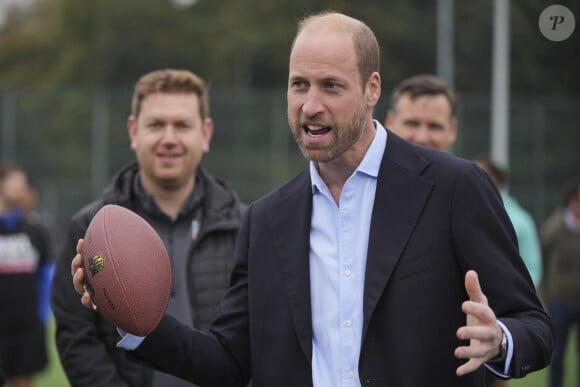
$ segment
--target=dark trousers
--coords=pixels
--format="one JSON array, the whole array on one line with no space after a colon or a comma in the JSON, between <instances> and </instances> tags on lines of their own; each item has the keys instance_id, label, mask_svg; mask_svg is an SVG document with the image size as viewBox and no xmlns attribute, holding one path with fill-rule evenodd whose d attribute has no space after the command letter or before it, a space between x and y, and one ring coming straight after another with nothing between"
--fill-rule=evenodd
<instances>
[{"instance_id":1,"label":"dark trousers","mask_svg":"<svg viewBox=\"0 0 580 387\"><path fill-rule=\"evenodd\" d=\"M580 354L580 302L571 302L552 300L548 300L548 309L553 325L555 333L555 344L553 356L550 369L550 387L563 387L564 359L570 330L574 324L577 330L577 350ZM580 363L575 371L580 379Z\"/></svg>"}]
</instances>

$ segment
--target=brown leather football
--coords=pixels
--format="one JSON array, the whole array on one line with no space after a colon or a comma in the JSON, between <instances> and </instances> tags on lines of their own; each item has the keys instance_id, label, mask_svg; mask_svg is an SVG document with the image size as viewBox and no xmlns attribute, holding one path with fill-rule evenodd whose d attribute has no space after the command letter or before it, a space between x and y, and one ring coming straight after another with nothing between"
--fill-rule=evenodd
<instances>
[{"instance_id":1,"label":"brown leather football","mask_svg":"<svg viewBox=\"0 0 580 387\"><path fill-rule=\"evenodd\" d=\"M171 291L171 265L165 246L156 231L140 216L128 209L117 205L105 205L96 214L91 221L85 235L81 253L85 275L85 285L100 313L118 327L125 331L138 336L146 336L157 326L166 310Z\"/></svg>"}]
</instances>

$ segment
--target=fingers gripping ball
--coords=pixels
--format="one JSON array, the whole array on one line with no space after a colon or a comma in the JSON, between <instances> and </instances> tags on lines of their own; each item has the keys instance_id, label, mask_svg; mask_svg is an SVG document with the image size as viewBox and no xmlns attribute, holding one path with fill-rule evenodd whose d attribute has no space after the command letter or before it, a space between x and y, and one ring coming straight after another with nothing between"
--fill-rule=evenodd
<instances>
[{"instance_id":1,"label":"fingers gripping ball","mask_svg":"<svg viewBox=\"0 0 580 387\"><path fill-rule=\"evenodd\" d=\"M146 336L157 326L166 310L171 290L171 270L169 258L163 243L156 231L143 219L135 213L123 207L115 205L106 205L100 209L91 221L85 235L81 253L85 278L85 286L91 295L94 303L103 316L125 331L138 336Z\"/></svg>"}]
</instances>

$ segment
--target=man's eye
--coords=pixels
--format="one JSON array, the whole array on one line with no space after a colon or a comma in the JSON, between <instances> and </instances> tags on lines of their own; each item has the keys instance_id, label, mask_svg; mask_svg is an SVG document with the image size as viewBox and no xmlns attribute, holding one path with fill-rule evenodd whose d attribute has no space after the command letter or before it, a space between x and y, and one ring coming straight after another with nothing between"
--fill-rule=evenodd
<instances>
[{"instance_id":1,"label":"man's eye","mask_svg":"<svg viewBox=\"0 0 580 387\"><path fill-rule=\"evenodd\" d=\"M293 81L291 84L292 88L301 88L305 87L305 82L301 81Z\"/></svg>"}]
</instances>

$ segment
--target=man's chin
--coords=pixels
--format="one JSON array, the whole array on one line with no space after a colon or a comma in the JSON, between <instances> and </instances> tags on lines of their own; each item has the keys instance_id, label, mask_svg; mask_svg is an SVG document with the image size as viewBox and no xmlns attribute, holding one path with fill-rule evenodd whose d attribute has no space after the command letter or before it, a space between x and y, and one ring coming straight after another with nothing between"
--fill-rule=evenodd
<instances>
[{"instance_id":1,"label":"man's chin","mask_svg":"<svg viewBox=\"0 0 580 387\"><path fill-rule=\"evenodd\" d=\"M312 149L300 148L303 155L307 160L315 162L326 162L331 161L335 158L332 153L331 153L326 149Z\"/></svg>"},{"instance_id":2,"label":"man's chin","mask_svg":"<svg viewBox=\"0 0 580 387\"><path fill-rule=\"evenodd\" d=\"M174 190L180 188L183 183L183 179L179 179L177 176L173 175L159 175L156 179L156 183L162 188L168 190Z\"/></svg>"}]
</instances>

